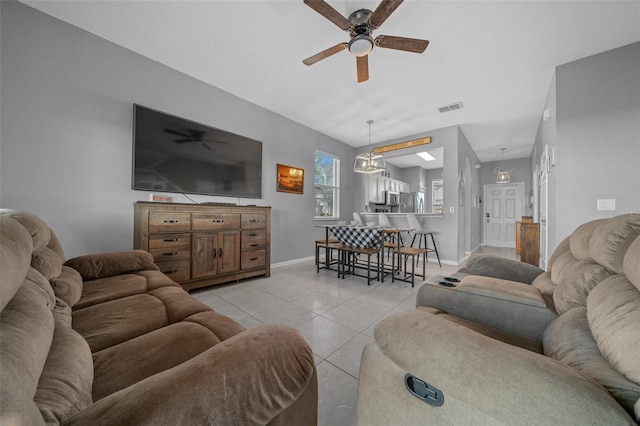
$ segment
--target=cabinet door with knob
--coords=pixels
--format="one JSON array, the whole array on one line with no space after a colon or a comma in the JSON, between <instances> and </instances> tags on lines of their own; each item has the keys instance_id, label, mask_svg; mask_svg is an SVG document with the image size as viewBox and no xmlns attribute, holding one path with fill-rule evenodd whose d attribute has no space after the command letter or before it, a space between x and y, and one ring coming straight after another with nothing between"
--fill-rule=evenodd
<instances>
[{"instance_id":1,"label":"cabinet door with knob","mask_svg":"<svg viewBox=\"0 0 640 426\"><path fill-rule=\"evenodd\" d=\"M221 231L212 233L193 233L192 256L192 278L196 279L226 273L237 271L240 269L240 231Z\"/></svg>"}]
</instances>

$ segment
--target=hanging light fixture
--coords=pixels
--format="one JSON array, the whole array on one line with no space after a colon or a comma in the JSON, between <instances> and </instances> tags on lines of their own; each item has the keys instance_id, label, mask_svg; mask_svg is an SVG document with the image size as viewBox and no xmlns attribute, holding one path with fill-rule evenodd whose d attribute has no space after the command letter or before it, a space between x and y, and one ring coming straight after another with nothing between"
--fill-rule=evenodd
<instances>
[{"instance_id":1,"label":"hanging light fixture","mask_svg":"<svg viewBox=\"0 0 640 426\"><path fill-rule=\"evenodd\" d=\"M371 147L371 125L374 120L368 120L367 123L369 126L369 152L359 154L355 157L354 168L354 172L370 174L386 170L385 160L383 155L374 153Z\"/></svg>"},{"instance_id":2,"label":"hanging light fixture","mask_svg":"<svg viewBox=\"0 0 640 426\"><path fill-rule=\"evenodd\" d=\"M511 179L510 173L513 171L513 168L509 169L499 169L498 167L494 167L493 173L497 175L496 182L497 183L510 183ZM502 154L502 164L504 164L504 152L507 148L501 148Z\"/></svg>"}]
</instances>

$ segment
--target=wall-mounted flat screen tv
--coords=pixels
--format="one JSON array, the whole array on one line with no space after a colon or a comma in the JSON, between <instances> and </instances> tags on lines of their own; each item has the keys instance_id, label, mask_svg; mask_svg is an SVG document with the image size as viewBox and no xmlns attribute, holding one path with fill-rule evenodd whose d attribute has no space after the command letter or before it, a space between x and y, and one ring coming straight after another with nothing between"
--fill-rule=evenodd
<instances>
[{"instance_id":1,"label":"wall-mounted flat screen tv","mask_svg":"<svg viewBox=\"0 0 640 426\"><path fill-rule=\"evenodd\" d=\"M132 189L139 190L253 198L262 198L262 142L134 104L133 168L132 179Z\"/></svg>"}]
</instances>

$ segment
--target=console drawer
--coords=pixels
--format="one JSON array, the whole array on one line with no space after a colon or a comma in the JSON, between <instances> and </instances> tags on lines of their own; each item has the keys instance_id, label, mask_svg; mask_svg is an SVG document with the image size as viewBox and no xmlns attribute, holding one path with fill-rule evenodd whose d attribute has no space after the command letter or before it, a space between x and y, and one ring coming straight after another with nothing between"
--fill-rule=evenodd
<instances>
[{"instance_id":1,"label":"console drawer","mask_svg":"<svg viewBox=\"0 0 640 426\"><path fill-rule=\"evenodd\" d=\"M155 263L167 261L177 260L190 259L191 247L189 246L185 246L181 247L176 247L174 248L170 247L166 248L150 249L149 252L153 255Z\"/></svg>"},{"instance_id":2,"label":"console drawer","mask_svg":"<svg viewBox=\"0 0 640 426\"><path fill-rule=\"evenodd\" d=\"M190 234L186 233L187 234L154 234L149 236L149 249L173 248L187 246L187 247L191 245L191 239Z\"/></svg>"},{"instance_id":3,"label":"console drawer","mask_svg":"<svg viewBox=\"0 0 640 426\"><path fill-rule=\"evenodd\" d=\"M194 213L192 217L192 229L195 231L228 229L236 229L240 227L240 214L232 213L213 213L209 214L203 213Z\"/></svg>"},{"instance_id":4,"label":"console drawer","mask_svg":"<svg viewBox=\"0 0 640 426\"><path fill-rule=\"evenodd\" d=\"M242 229L260 229L266 227L266 215L258 213L242 213Z\"/></svg>"},{"instance_id":5,"label":"console drawer","mask_svg":"<svg viewBox=\"0 0 640 426\"><path fill-rule=\"evenodd\" d=\"M190 279L190 260L176 260L174 261L170 261L160 262L156 263L160 270L162 272L168 276L172 280L179 283Z\"/></svg>"},{"instance_id":6,"label":"console drawer","mask_svg":"<svg viewBox=\"0 0 640 426\"><path fill-rule=\"evenodd\" d=\"M261 267L264 267L265 263L265 250L257 250L255 251L248 251L242 253L241 262L241 269L249 269Z\"/></svg>"},{"instance_id":7,"label":"console drawer","mask_svg":"<svg viewBox=\"0 0 640 426\"><path fill-rule=\"evenodd\" d=\"M191 227L191 213L172 213L174 212L163 213L151 212L149 215L149 233L185 231L189 231Z\"/></svg>"},{"instance_id":8,"label":"console drawer","mask_svg":"<svg viewBox=\"0 0 640 426\"><path fill-rule=\"evenodd\" d=\"M264 230L254 230L250 231L242 231L241 242L242 251L246 251L261 250L265 248L265 236L266 234Z\"/></svg>"}]
</instances>

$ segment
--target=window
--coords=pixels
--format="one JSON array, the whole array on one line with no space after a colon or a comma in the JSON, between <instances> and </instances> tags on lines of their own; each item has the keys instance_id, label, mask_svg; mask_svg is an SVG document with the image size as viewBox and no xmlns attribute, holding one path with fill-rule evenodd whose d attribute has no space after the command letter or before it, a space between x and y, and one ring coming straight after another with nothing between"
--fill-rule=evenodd
<instances>
[{"instance_id":1,"label":"window","mask_svg":"<svg viewBox=\"0 0 640 426\"><path fill-rule=\"evenodd\" d=\"M316 151L314 161L315 175L314 179L315 197L315 218L330 219L334 219L339 218L339 196L340 174L340 162L339 158L329 154L320 151Z\"/></svg>"}]
</instances>

